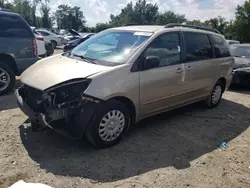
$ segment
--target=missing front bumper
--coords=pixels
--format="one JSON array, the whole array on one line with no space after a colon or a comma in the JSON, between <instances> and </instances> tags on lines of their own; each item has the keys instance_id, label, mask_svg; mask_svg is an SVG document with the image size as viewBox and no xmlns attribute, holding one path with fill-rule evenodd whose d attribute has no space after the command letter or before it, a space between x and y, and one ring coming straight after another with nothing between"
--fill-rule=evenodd
<instances>
[{"instance_id":1,"label":"missing front bumper","mask_svg":"<svg viewBox=\"0 0 250 188\"><path fill-rule=\"evenodd\" d=\"M77 108L72 108L50 109L45 109L45 112L41 113L36 112L24 101L22 97L19 93L19 89L15 91L15 93L16 97L19 108L29 117L32 123L36 123L42 126L51 128L55 130L57 132L63 135L67 135L68 137L77 139L82 138L83 133L86 129L89 124L94 113L99 104L100 100L87 96L83 99L87 101L84 105Z\"/></svg>"}]
</instances>

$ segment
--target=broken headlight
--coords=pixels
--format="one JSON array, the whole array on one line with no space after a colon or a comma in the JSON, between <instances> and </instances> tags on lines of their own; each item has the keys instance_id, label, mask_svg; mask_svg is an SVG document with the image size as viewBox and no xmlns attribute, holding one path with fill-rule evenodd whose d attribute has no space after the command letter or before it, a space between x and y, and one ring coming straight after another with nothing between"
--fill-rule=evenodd
<instances>
[{"instance_id":1,"label":"broken headlight","mask_svg":"<svg viewBox=\"0 0 250 188\"><path fill-rule=\"evenodd\" d=\"M65 82L61 83L50 88L46 90L45 89L45 93L44 97L49 100L48 101L51 107L52 106L57 108L61 108L66 106L73 107L77 107L81 105L84 101L83 98L83 94L89 85L91 81L90 79L78 79L76 80L72 80Z\"/></svg>"}]
</instances>

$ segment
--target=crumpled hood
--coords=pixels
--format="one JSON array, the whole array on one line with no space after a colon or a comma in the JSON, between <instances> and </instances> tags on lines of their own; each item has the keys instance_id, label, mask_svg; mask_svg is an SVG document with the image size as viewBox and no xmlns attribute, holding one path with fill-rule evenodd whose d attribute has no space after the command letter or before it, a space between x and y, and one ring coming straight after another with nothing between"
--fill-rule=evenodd
<instances>
[{"instance_id":1,"label":"crumpled hood","mask_svg":"<svg viewBox=\"0 0 250 188\"><path fill-rule=\"evenodd\" d=\"M24 71L21 76L21 82L32 87L36 88L40 90L44 90L59 83L73 79L80 78L85 78L96 73L111 69L112 67L103 66L89 63L79 60L70 58L60 55L56 55L41 60L36 63Z\"/></svg>"},{"instance_id":2,"label":"crumpled hood","mask_svg":"<svg viewBox=\"0 0 250 188\"><path fill-rule=\"evenodd\" d=\"M73 29L69 29L69 31L74 37L74 35L78 36L82 37L81 36L78 32Z\"/></svg>"}]
</instances>

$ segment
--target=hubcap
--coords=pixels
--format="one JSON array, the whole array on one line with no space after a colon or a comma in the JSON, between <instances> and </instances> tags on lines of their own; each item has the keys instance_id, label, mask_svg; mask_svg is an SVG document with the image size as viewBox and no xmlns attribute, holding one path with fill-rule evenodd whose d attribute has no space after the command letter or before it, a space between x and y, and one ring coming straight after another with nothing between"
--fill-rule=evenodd
<instances>
[{"instance_id":1,"label":"hubcap","mask_svg":"<svg viewBox=\"0 0 250 188\"><path fill-rule=\"evenodd\" d=\"M119 137L123 130L125 125L125 117L123 113L121 111L117 110L111 110L113 111L108 112L102 119L99 125L99 134L102 140L107 141L112 141Z\"/></svg>"},{"instance_id":2,"label":"hubcap","mask_svg":"<svg viewBox=\"0 0 250 188\"><path fill-rule=\"evenodd\" d=\"M212 102L213 104L217 104L219 101L221 97L222 90L221 86L217 85L214 89L212 96Z\"/></svg>"},{"instance_id":3,"label":"hubcap","mask_svg":"<svg viewBox=\"0 0 250 188\"><path fill-rule=\"evenodd\" d=\"M10 77L8 73L3 69L0 68L0 91L1 91L5 90L8 86L10 82Z\"/></svg>"}]
</instances>

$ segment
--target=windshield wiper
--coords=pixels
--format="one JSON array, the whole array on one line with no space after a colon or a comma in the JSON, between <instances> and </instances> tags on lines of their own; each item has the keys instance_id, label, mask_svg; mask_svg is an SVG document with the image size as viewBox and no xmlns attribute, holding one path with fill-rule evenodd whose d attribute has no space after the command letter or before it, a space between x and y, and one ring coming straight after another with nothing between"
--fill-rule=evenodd
<instances>
[{"instance_id":1,"label":"windshield wiper","mask_svg":"<svg viewBox=\"0 0 250 188\"><path fill-rule=\"evenodd\" d=\"M73 56L78 57L85 61L89 63L96 64L94 61L87 57L81 55L73 54L72 53Z\"/></svg>"}]
</instances>

